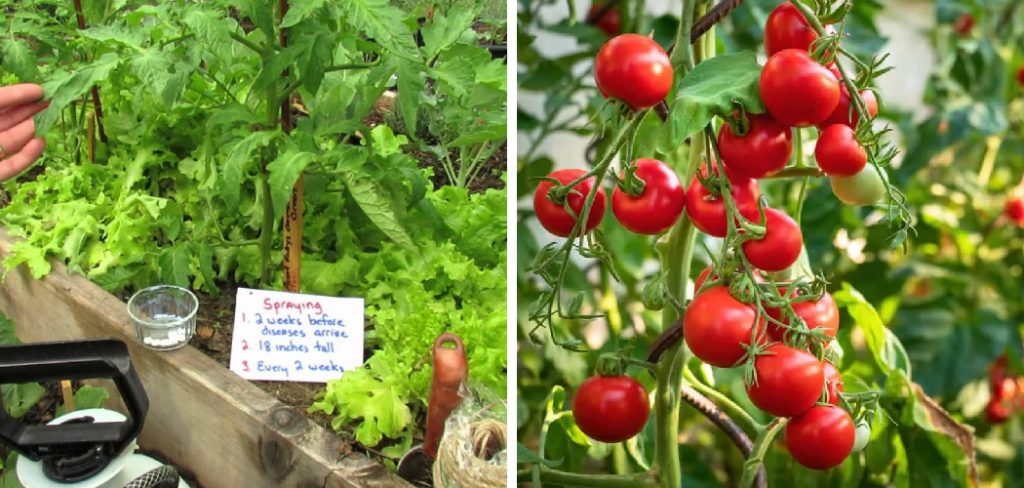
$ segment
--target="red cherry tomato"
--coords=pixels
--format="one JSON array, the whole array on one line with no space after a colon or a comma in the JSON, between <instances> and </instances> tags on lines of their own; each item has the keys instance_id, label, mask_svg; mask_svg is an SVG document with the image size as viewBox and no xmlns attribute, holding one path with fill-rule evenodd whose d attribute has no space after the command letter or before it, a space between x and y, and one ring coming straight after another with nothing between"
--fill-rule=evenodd
<instances>
[{"instance_id":1,"label":"red cherry tomato","mask_svg":"<svg viewBox=\"0 0 1024 488\"><path fill-rule=\"evenodd\" d=\"M841 75L836 67L829 70L839 82L840 88L840 94L839 101L835 109L827 119L818 125L819 129L836 124L843 124L855 129L859 121L859 115L856 110L851 110L851 105L852 101L849 92L846 87L841 81ZM873 91L864 89L859 92L871 117L877 116L878 111L878 105L877 100Z\"/></svg>"},{"instance_id":2,"label":"red cherry tomato","mask_svg":"<svg viewBox=\"0 0 1024 488\"><path fill-rule=\"evenodd\" d=\"M835 337L839 327L839 313L838 308L831 294L826 291L819 300L813 301L806 301L794 303L792 307L796 316L803 320L809 329L824 328L827 336ZM769 321L768 331L771 338L777 341L783 341L785 329ZM782 320L782 315L779 309L770 308L766 311L773 319ZM779 288L782 294L786 293L785 288ZM790 321L785 319L784 323L790 325Z\"/></svg>"},{"instance_id":3,"label":"red cherry tomato","mask_svg":"<svg viewBox=\"0 0 1024 488\"><path fill-rule=\"evenodd\" d=\"M1018 197L1012 197L1007 199L1004 206L1004 212L1005 216L1019 226L1024 227L1024 200Z\"/></svg>"},{"instance_id":4,"label":"red cherry tomato","mask_svg":"<svg viewBox=\"0 0 1024 488\"><path fill-rule=\"evenodd\" d=\"M866 151L856 139L854 130L846 125L837 124L826 127L820 134L815 147L815 158L820 169L828 175L852 176L858 173L866 166L868 156Z\"/></svg>"},{"instance_id":5,"label":"red cherry tomato","mask_svg":"<svg viewBox=\"0 0 1024 488\"><path fill-rule=\"evenodd\" d=\"M828 396L827 403L834 405L838 405L840 399L839 394L843 392L843 385L841 373L839 371L832 363L826 361L823 364L823 368L825 381L825 385L828 391Z\"/></svg>"},{"instance_id":6,"label":"red cherry tomato","mask_svg":"<svg viewBox=\"0 0 1024 488\"><path fill-rule=\"evenodd\" d=\"M802 414L790 420L785 429L785 446L796 461L807 468L822 470L837 466L845 460L852 450L856 436L855 426L849 414L840 407L830 405L826 406L815 406Z\"/></svg>"},{"instance_id":7,"label":"red cherry tomato","mask_svg":"<svg viewBox=\"0 0 1024 488\"><path fill-rule=\"evenodd\" d=\"M767 208L765 212L766 220L764 224L766 229L765 235L760 239L743 242L742 250L750 263L762 271L777 272L787 269L798 259L803 245L802 235L799 225L790 217L783 212L776 209Z\"/></svg>"},{"instance_id":8,"label":"red cherry tomato","mask_svg":"<svg viewBox=\"0 0 1024 488\"><path fill-rule=\"evenodd\" d=\"M639 382L629 376L593 376L584 381L577 390L572 409L576 423L582 432L592 439L609 443L621 442L637 435L644 427L649 417L650 407L647 392Z\"/></svg>"},{"instance_id":9,"label":"red cherry tomato","mask_svg":"<svg viewBox=\"0 0 1024 488\"><path fill-rule=\"evenodd\" d=\"M830 116L838 105L840 93L838 81L829 70L817 63L804 51L793 49L786 49L771 56L763 68L760 78L760 95L770 114L778 121L789 126L802 127L812 126L820 123Z\"/></svg>"},{"instance_id":10,"label":"red cherry tomato","mask_svg":"<svg viewBox=\"0 0 1024 488\"><path fill-rule=\"evenodd\" d=\"M668 230L676 222L683 211L685 202L685 190L675 172L663 162L655 159L642 158L635 161L636 169L635 175L645 183L640 195L633 197L617 186L612 192L612 211L623 227L640 234L656 235Z\"/></svg>"},{"instance_id":11,"label":"red cherry tomato","mask_svg":"<svg viewBox=\"0 0 1024 488\"><path fill-rule=\"evenodd\" d=\"M723 367L732 367L742 359L746 353L743 345L750 343L756 315L754 308L735 299L725 286L714 286L697 296L686 310L683 323L685 341L696 357L714 366Z\"/></svg>"},{"instance_id":12,"label":"red cherry tomato","mask_svg":"<svg viewBox=\"0 0 1024 488\"><path fill-rule=\"evenodd\" d=\"M754 362L757 382L746 386L746 390L753 404L763 411L774 416L791 417L802 413L814 406L821 394L825 379L822 362L809 352L793 348L780 343L775 343L768 347L764 354L757 356Z\"/></svg>"},{"instance_id":13,"label":"red cherry tomato","mask_svg":"<svg viewBox=\"0 0 1024 488\"><path fill-rule=\"evenodd\" d=\"M720 195L716 196L703 186L698 178L694 177L687 190L685 208L688 216L696 227L707 234L716 237L726 237L728 230L727 212L724 200ZM761 217L757 206L761 193L756 180L735 177L727 172L730 182L732 196L741 215L750 220L756 221ZM706 167L701 169L703 175L708 175Z\"/></svg>"},{"instance_id":14,"label":"red cherry tomato","mask_svg":"<svg viewBox=\"0 0 1024 488\"><path fill-rule=\"evenodd\" d=\"M548 196L554 184L545 180L540 183L535 191L534 198L534 208L539 221L548 232L561 237L568 237L576 223L576 217L568 213L562 204L551 201ZM566 198L570 207L577 217L581 213L585 205L586 199L594 184L595 178L591 176L573 188ZM592 230L599 225L605 212L606 202L606 197L603 189L599 189L588 216L584 233ZM586 171L579 169L564 169L554 171L547 176L565 185L584 175Z\"/></svg>"},{"instance_id":15,"label":"red cherry tomato","mask_svg":"<svg viewBox=\"0 0 1024 488\"><path fill-rule=\"evenodd\" d=\"M604 97L622 100L635 110L650 108L662 101L673 86L673 71L668 56L662 47L650 38L637 34L623 34L609 40L600 50L595 61L595 79L597 86Z\"/></svg>"},{"instance_id":16,"label":"red cherry tomato","mask_svg":"<svg viewBox=\"0 0 1024 488\"><path fill-rule=\"evenodd\" d=\"M975 22L973 16L969 13L964 13L955 19L954 28L955 32L961 37L966 37L972 32Z\"/></svg>"},{"instance_id":17,"label":"red cherry tomato","mask_svg":"<svg viewBox=\"0 0 1024 488\"><path fill-rule=\"evenodd\" d=\"M619 34L621 21L620 14L616 6L612 6L599 17L591 21L595 26L604 32L610 37L615 36ZM589 10L587 18L590 19L606 5L602 3L593 3Z\"/></svg>"},{"instance_id":18,"label":"red cherry tomato","mask_svg":"<svg viewBox=\"0 0 1024 488\"><path fill-rule=\"evenodd\" d=\"M776 7L769 15L765 25L764 42L767 55L769 56L786 49L797 49L807 52L818 36L798 9L789 2L785 2ZM836 29L831 25L824 25L826 33L830 35L834 34Z\"/></svg>"},{"instance_id":19,"label":"red cherry tomato","mask_svg":"<svg viewBox=\"0 0 1024 488\"><path fill-rule=\"evenodd\" d=\"M1024 66L1023 66L1018 70L1017 77L1018 82L1023 88L1024 86Z\"/></svg>"},{"instance_id":20,"label":"red cherry tomato","mask_svg":"<svg viewBox=\"0 0 1024 488\"><path fill-rule=\"evenodd\" d=\"M768 114L750 115L748 132L742 136L733 135L731 126L727 124L723 125L718 136L719 151L723 162L729 173L740 177L753 178L762 178L781 170L789 160L793 148L790 128L778 122Z\"/></svg>"},{"instance_id":21,"label":"red cherry tomato","mask_svg":"<svg viewBox=\"0 0 1024 488\"><path fill-rule=\"evenodd\" d=\"M999 401L995 400L991 400L988 404L986 410L986 415L988 422L993 424L1002 423L1008 420L1012 413L1010 408Z\"/></svg>"}]
</instances>

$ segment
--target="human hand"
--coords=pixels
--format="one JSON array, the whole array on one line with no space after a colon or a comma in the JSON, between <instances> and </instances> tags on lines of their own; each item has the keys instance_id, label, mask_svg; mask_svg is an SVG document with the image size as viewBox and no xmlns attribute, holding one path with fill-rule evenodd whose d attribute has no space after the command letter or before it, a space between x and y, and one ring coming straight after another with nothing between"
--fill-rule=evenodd
<instances>
[{"instance_id":1,"label":"human hand","mask_svg":"<svg viewBox=\"0 0 1024 488\"><path fill-rule=\"evenodd\" d=\"M46 108L50 104L42 100L44 90L37 84L18 84L0 88L0 182L13 177L23 171L39 158L45 147L45 140L36 136L33 116Z\"/></svg>"}]
</instances>

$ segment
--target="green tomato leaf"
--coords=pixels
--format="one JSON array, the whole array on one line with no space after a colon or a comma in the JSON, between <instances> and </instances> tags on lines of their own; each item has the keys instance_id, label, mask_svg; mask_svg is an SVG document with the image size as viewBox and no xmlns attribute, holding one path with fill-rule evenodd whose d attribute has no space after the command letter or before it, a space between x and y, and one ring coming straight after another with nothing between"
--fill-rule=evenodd
<instances>
[{"instance_id":1,"label":"green tomato leaf","mask_svg":"<svg viewBox=\"0 0 1024 488\"><path fill-rule=\"evenodd\" d=\"M681 81L669 117L669 136L672 146L678 146L688 137L704 128L712 119L714 115L728 115L735 107L735 103L742 104L749 113L760 113L764 111L759 94L759 82L761 67L757 62L755 52L738 52L714 57L701 63Z\"/></svg>"},{"instance_id":2,"label":"green tomato leaf","mask_svg":"<svg viewBox=\"0 0 1024 488\"><path fill-rule=\"evenodd\" d=\"M357 172L347 171L343 173L343 178L354 200L374 224L392 240L402 246L411 249L416 247L409 235L398 221L388 199L383 196L375 183L369 178Z\"/></svg>"},{"instance_id":3,"label":"green tomato leaf","mask_svg":"<svg viewBox=\"0 0 1024 488\"><path fill-rule=\"evenodd\" d=\"M2 65L13 73L22 81L28 82L39 78L35 55L29 47L26 42L16 38L12 38L5 41L2 45Z\"/></svg>"},{"instance_id":4,"label":"green tomato leaf","mask_svg":"<svg viewBox=\"0 0 1024 488\"><path fill-rule=\"evenodd\" d=\"M221 178L221 196L224 198L227 210L232 211L237 210L242 187L244 183L244 172L253 165L252 154L256 149L267 146L279 133L275 131L262 131L251 133L233 145L225 161Z\"/></svg>"},{"instance_id":5,"label":"green tomato leaf","mask_svg":"<svg viewBox=\"0 0 1024 488\"><path fill-rule=\"evenodd\" d=\"M901 370L909 379L911 375L911 363L903 346L897 337L887 328L873 305L869 302L849 283L843 283L843 289L832 295L838 304L845 307L858 326L864 334L868 347L872 354L878 367L886 374L896 369Z\"/></svg>"},{"instance_id":6,"label":"green tomato leaf","mask_svg":"<svg viewBox=\"0 0 1024 488\"><path fill-rule=\"evenodd\" d=\"M448 16L435 12L434 19L422 28L422 33L424 44L424 54L427 59L433 59L442 51L446 49L456 42L462 34L471 29L475 18L479 12L478 4L470 4L457 9Z\"/></svg>"},{"instance_id":7,"label":"green tomato leaf","mask_svg":"<svg viewBox=\"0 0 1024 488\"><path fill-rule=\"evenodd\" d=\"M420 59L420 51L413 41L412 34L404 22L404 13L388 0L347 0L335 3L341 10L340 18L385 46L393 54L398 57Z\"/></svg>"},{"instance_id":8,"label":"green tomato leaf","mask_svg":"<svg viewBox=\"0 0 1024 488\"><path fill-rule=\"evenodd\" d=\"M106 53L99 59L64 78L58 78L44 84L43 87L47 97L50 101L50 107L39 115L36 120L37 133L42 134L48 131L69 104L83 95L96 83L107 79L112 71L120 65L122 57L115 53Z\"/></svg>"},{"instance_id":9,"label":"green tomato leaf","mask_svg":"<svg viewBox=\"0 0 1024 488\"><path fill-rule=\"evenodd\" d=\"M313 153L295 150L290 148L268 165L270 190L275 217L278 221L284 214L286 206L291 198L296 182L308 164L312 162L315 156Z\"/></svg>"},{"instance_id":10,"label":"green tomato leaf","mask_svg":"<svg viewBox=\"0 0 1024 488\"><path fill-rule=\"evenodd\" d=\"M283 28L294 26L306 18L312 15L327 3L327 0L290 0L288 11L282 21L281 26Z\"/></svg>"}]
</instances>

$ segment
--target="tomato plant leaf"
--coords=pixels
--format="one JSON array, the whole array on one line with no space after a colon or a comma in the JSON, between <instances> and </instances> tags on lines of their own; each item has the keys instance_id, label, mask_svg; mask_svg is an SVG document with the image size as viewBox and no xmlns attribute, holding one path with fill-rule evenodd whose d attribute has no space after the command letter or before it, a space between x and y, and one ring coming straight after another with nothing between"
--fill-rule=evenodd
<instances>
[{"instance_id":1,"label":"tomato plant leaf","mask_svg":"<svg viewBox=\"0 0 1024 488\"><path fill-rule=\"evenodd\" d=\"M278 131L261 131L251 133L234 144L229 151L224 163L221 179L221 195L224 199L228 211L233 211L237 209L241 193L244 173L252 164L251 155L257 149L266 146L279 135Z\"/></svg>"},{"instance_id":2,"label":"tomato plant leaf","mask_svg":"<svg viewBox=\"0 0 1024 488\"><path fill-rule=\"evenodd\" d=\"M160 256L159 261L161 276L161 282L164 283L181 287L188 287L191 273L190 260L190 253L184 245L175 245L164 250Z\"/></svg>"},{"instance_id":3,"label":"tomato plant leaf","mask_svg":"<svg viewBox=\"0 0 1024 488\"><path fill-rule=\"evenodd\" d=\"M284 215L285 209L292 195L296 182L309 163L313 162L314 154L290 148L281 154L272 162L268 166L271 197L276 221Z\"/></svg>"},{"instance_id":4,"label":"tomato plant leaf","mask_svg":"<svg viewBox=\"0 0 1024 488\"><path fill-rule=\"evenodd\" d=\"M671 107L668 126L670 146L678 146L688 137L704 128L715 115L728 115L735 107L735 103L741 103L749 113L760 113L764 111L759 92L759 82L761 67L757 62L755 53L745 51L717 56L699 64L679 82L677 93Z\"/></svg>"},{"instance_id":5,"label":"tomato plant leaf","mask_svg":"<svg viewBox=\"0 0 1024 488\"><path fill-rule=\"evenodd\" d=\"M398 69L398 80L397 105L406 126L411 128L410 132L414 134L418 123L418 114L423 94L421 89L425 82L424 72L416 65L412 63L400 63Z\"/></svg>"},{"instance_id":6,"label":"tomato plant leaf","mask_svg":"<svg viewBox=\"0 0 1024 488\"><path fill-rule=\"evenodd\" d=\"M392 240L404 247L414 248L415 244L398 221L387 199L383 197L375 184L369 179L355 172L348 171L343 173L344 180L354 200L374 224Z\"/></svg>"},{"instance_id":7,"label":"tomato plant leaf","mask_svg":"<svg viewBox=\"0 0 1024 488\"><path fill-rule=\"evenodd\" d=\"M477 3L457 9L448 16L441 13L435 13L434 18L421 29L424 43L423 49L425 56L428 60L433 59L441 52L459 40L460 36L472 27L474 19L478 13Z\"/></svg>"},{"instance_id":8,"label":"tomato plant leaf","mask_svg":"<svg viewBox=\"0 0 1024 488\"><path fill-rule=\"evenodd\" d=\"M282 20L281 27L285 28L293 26L312 15L326 4L328 0L290 0L288 11Z\"/></svg>"},{"instance_id":9,"label":"tomato plant leaf","mask_svg":"<svg viewBox=\"0 0 1024 488\"><path fill-rule=\"evenodd\" d=\"M887 328L873 305L869 302L849 283L843 283L843 288L832 295L838 304L844 306L864 334L866 342L878 367L886 374L895 369L901 370L907 377L911 378L911 363L903 346L895 335Z\"/></svg>"},{"instance_id":10,"label":"tomato plant leaf","mask_svg":"<svg viewBox=\"0 0 1024 488\"><path fill-rule=\"evenodd\" d=\"M413 41L412 34L404 22L404 14L387 0L347 0L336 4L341 10L340 18L368 35L387 47L390 52L396 56L414 59L420 59L420 51Z\"/></svg>"},{"instance_id":11,"label":"tomato plant leaf","mask_svg":"<svg viewBox=\"0 0 1024 488\"><path fill-rule=\"evenodd\" d=\"M94 84L107 78L111 72L121 64L121 58L115 53L106 53L101 58L63 78L56 78L42 85L47 97L50 101L50 108L39 115L36 120L37 133L45 133L61 115L63 109L73 101L85 94Z\"/></svg>"},{"instance_id":12,"label":"tomato plant leaf","mask_svg":"<svg viewBox=\"0 0 1024 488\"><path fill-rule=\"evenodd\" d=\"M38 70L35 57L27 44L23 40L11 38L3 42L2 47L2 61L3 65L18 77L22 81L28 82L38 79Z\"/></svg>"}]
</instances>

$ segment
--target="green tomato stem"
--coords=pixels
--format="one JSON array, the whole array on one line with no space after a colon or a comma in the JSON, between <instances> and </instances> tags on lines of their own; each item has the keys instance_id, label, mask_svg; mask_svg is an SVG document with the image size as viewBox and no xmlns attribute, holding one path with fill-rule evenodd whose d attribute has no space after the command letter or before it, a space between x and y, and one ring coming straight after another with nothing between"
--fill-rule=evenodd
<instances>
[{"instance_id":1,"label":"green tomato stem","mask_svg":"<svg viewBox=\"0 0 1024 488\"><path fill-rule=\"evenodd\" d=\"M780 417L772 421L764 432L758 437L753 450L744 465L744 469L739 486L743 488L748 488L753 485L759 466L762 464L768 449L781 429L786 425L789 419Z\"/></svg>"},{"instance_id":2,"label":"green tomato stem","mask_svg":"<svg viewBox=\"0 0 1024 488\"><path fill-rule=\"evenodd\" d=\"M539 470L539 477L542 484L536 486L545 486L549 484L572 486L600 488L658 488L658 484L653 481L651 474L615 475L571 473L541 466ZM528 483L533 479L532 474L536 470L519 470L516 478L522 483Z\"/></svg>"},{"instance_id":3,"label":"green tomato stem","mask_svg":"<svg viewBox=\"0 0 1024 488\"><path fill-rule=\"evenodd\" d=\"M746 411L727 396L715 389L707 385L698 379L692 370L685 366L682 370L683 376L688 385L711 400L741 427L746 434L752 437L758 436L765 430L765 426L757 422Z\"/></svg>"}]
</instances>

